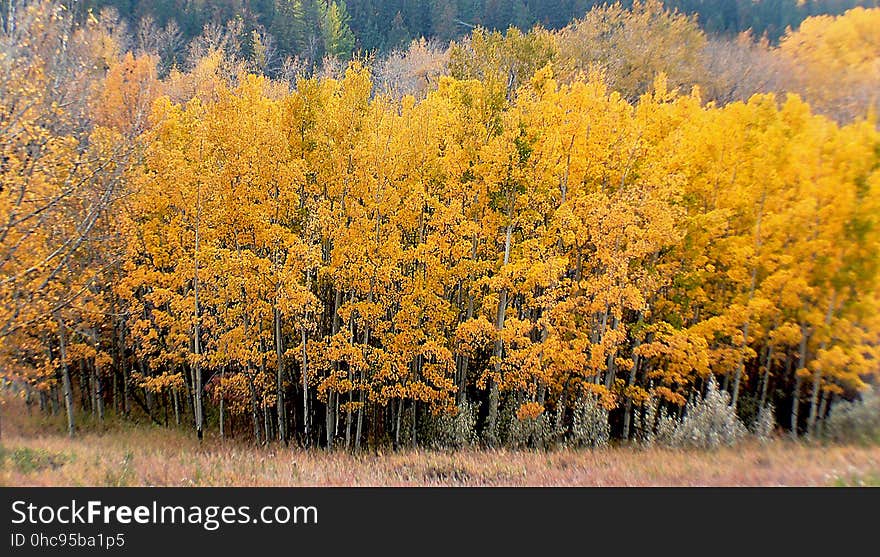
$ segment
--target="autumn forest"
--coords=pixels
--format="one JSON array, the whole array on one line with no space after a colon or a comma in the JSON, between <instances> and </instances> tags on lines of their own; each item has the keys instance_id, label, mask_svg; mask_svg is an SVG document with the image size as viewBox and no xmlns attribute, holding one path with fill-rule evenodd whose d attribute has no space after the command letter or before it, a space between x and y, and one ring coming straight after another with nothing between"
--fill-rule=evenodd
<instances>
[{"instance_id":1,"label":"autumn forest","mask_svg":"<svg viewBox=\"0 0 880 557\"><path fill-rule=\"evenodd\" d=\"M267 34L216 21L172 59L162 56L162 27L137 26L112 9L76 13L50 0L9 0L0 19L0 372L3 389L45 415L63 418L68 436L78 436L84 424L130 419L192 435L335 449L592 446L678 438L689 417L726 430L721 434L811 438L838 409L868 397L880 373L880 127L880 8L854 8L840 15L813 15L773 40L750 33L719 34L700 27L700 19L653 1L596 6L559 29L476 28L446 43L430 36L374 54L343 51L304 63L294 56L267 69L272 49ZM324 21L331 25L345 4L322 2Z\"/></svg>"}]
</instances>

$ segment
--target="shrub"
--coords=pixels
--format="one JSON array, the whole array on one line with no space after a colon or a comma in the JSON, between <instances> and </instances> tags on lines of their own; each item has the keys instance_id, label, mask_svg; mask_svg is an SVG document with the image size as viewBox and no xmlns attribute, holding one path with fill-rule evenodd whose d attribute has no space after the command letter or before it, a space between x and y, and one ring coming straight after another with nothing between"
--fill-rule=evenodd
<instances>
[{"instance_id":1,"label":"shrub","mask_svg":"<svg viewBox=\"0 0 880 557\"><path fill-rule=\"evenodd\" d=\"M23 447L9 450L0 445L0 470L6 467L8 461L11 467L22 473L29 473L49 468L55 469L65 464L69 459L66 455L57 453L50 452L44 449L32 449L27 447Z\"/></svg>"},{"instance_id":2,"label":"shrub","mask_svg":"<svg viewBox=\"0 0 880 557\"><path fill-rule=\"evenodd\" d=\"M875 392L869 391L861 395L861 400L849 401L842 400L832 404L829 417L824 420L824 426L822 430L822 437L833 442L848 443L880 443L880 396Z\"/></svg>"},{"instance_id":3,"label":"shrub","mask_svg":"<svg viewBox=\"0 0 880 557\"><path fill-rule=\"evenodd\" d=\"M775 411L774 406L770 403L765 405L760 408L757 415L750 428L751 434L761 442L766 442L770 440L776 425L775 418Z\"/></svg>"},{"instance_id":4,"label":"shrub","mask_svg":"<svg viewBox=\"0 0 880 557\"><path fill-rule=\"evenodd\" d=\"M536 448L543 449L552 446L554 439L552 421L547 413L543 413L537 417L521 420L515 417L511 421L508 429L507 444L514 448Z\"/></svg>"},{"instance_id":5,"label":"shrub","mask_svg":"<svg viewBox=\"0 0 880 557\"><path fill-rule=\"evenodd\" d=\"M741 420L737 416L735 410L730 404L730 395L725 391L719 389L713 377L710 376L706 397L701 397L687 405L684 418L672 434L672 446L679 447L713 449L723 445L732 446L742 439L747 431Z\"/></svg>"},{"instance_id":6,"label":"shrub","mask_svg":"<svg viewBox=\"0 0 880 557\"><path fill-rule=\"evenodd\" d=\"M572 423L568 444L574 447L607 447L610 437L609 413L599 402L596 396L586 396L578 400L573 408Z\"/></svg>"},{"instance_id":7,"label":"shrub","mask_svg":"<svg viewBox=\"0 0 880 557\"><path fill-rule=\"evenodd\" d=\"M657 398L653 398L648 405L645 417L646 424L642 431L641 440L644 445L649 446L671 446L674 433L679 424L678 420L675 416L670 414L667 409L663 408Z\"/></svg>"},{"instance_id":8,"label":"shrub","mask_svg":"<svg viewBox=\"0 0 880 557\"><path fill-rule=\"evenodd\" d=\"M478 404L466 401L459 405L457 413L453 415L444 413L435 416L431 415L426 425L423 438L430 439L431 446L435 448L451 448L458 449L472 445L477 441L476 427Z\"/></svg>"},{"instance_id":9,"label":"shrub","mask_svg":"<svg viewBox=\"0 0 880 557\"><path fill-rule=\"evenodd\" d=\"M512 448L534 448L543 449L552 447L555 443L557 438L552 414L543 409L537 414L531 404L522 405L518 403L514 397L509 397L502 406L499 418L499 424L503 427L505 444ZM523 405L531 411L522 412Z\"/></svg>"}]
</instances>

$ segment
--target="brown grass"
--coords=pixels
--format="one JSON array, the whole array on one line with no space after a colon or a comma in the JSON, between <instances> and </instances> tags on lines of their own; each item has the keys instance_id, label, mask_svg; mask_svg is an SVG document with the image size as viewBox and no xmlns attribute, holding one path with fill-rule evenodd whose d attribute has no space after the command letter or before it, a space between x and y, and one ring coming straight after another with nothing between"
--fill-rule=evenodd
<instances>
[{"instance_id":1,"label":"brown grass","mask_svg":"<svg viewBox=\"0 0 880 557\"><path fill-rule=\"evenodd\" d=\"M502 450L449 452L429 451L375 452L355 455L338 452L262 447L209 437L201 446L190 432L115 421L113 426L93 427L71 440L66 437L57 418L29 417L22 406L11 400L3 409L0 469L0 486L488 486L767 486L880 485L880 447L818 446L779 440L763 445L751 442L740 447L709 452L621 447L598 450L564 450L540 452Z\"/></svg>"}]
</instances>

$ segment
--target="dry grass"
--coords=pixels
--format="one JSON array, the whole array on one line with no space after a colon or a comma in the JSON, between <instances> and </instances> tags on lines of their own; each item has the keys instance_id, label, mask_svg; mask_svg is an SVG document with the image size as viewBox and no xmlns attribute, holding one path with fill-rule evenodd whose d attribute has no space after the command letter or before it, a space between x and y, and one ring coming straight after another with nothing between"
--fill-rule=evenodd
<instances>
[{"instance_id":1,"label":"dry grass","mask_svg":"<svg viewBox=\"0 0 880 557\"><path fill-rule=\"evenodd\" d=\"M58 420L26 416L24 408L13 402L3 408L2 462L0 466L0 486L475 486L745 486L880 485L880 447L814 446L780 440L764 445L753 443L738 448L704 452L619 447L602 450L564 450L548 452L508 451L466 451L460 452L412 451L360 454L259 447L209 438L200 446L190 433L150 426L117 424L102 431L86 431L73 441L65 437Z\"/></svg>"}]
</instances>

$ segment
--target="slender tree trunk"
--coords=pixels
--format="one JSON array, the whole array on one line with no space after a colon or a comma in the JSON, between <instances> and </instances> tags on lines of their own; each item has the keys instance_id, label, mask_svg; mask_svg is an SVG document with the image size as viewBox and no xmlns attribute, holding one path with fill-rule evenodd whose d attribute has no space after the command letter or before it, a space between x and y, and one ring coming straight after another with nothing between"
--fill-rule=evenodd
<instances>
[{"instance_id":1,"label":"slender tree trunk","mask_svg":"<svg viewBox=\"0 0 880 557\"><path fill-rule=\"evenodd\" d=\"M75 436L75 427L72 386L69 367L67 359L65 330L65 326L61 319L56 316L56 320L58 324L59 347L62 364L62 380L64 399L67 418L68 434L71 438Z\"/></svg>"},{"instance_id":2,"label":"slender tree trunk","mask_svg":"<svg viewBox=\"0 0 880 557\"><path fill-rule=\"evenodd\" d=\"M113 409L117 416L122 413L121 403L121 399L119 387L119 373L115 368L112 375L112 405Z\"/></svg>"},{"instance_id":3,"label":"slender tree trunk","mask_svg":"<svg viewBox=\"0 0 880 557\"><path fill-rule=\"evenodd\" d=\"M402 418L403 410L403 402L404 400L401 396L398 400L396 411L395 424L394 445L394 449L397 450L400 448L400 435Z\"/></svg>"},{"instance_id":4,"label":"slender tree trunk","mask_svg":"<svg viewBox=\"0 0 880 557\"><path fill-rule=\"evenodd\" d=\"M469 355L462 355L460 362L457 398L458 406L461 408L467 400L467 378L469 370ZM474 310L474 295L468 288L467 299L467 307L465 321L469 321L473 318ZM477 245L477 238L475 234L472 240L471 259L476 261Z\"/></svg>"},{"instance_id":5,"label":"slender tree trunk","mask_svg":"<svg viewBox=\"0 0 880 557\"><path fill-rule=\"evenodd\" d=\"M739 395L741 378L744 370L744 353L745 349L748 345L748 337L750 325L750 316L747 312L746 320L743 326L743 340L740 348L737 366L734 379L733 392L730 405L736 410ZM764 205L766 197L766 188L763 189L761 199L756 220L754 235L755 239L755 253L759 255L762 244L760 233ZM749 312L749 305L754 295L757 280L758 266L757 261L752 267L749 291L746 306L746 311Z\"/></svg>"},{"instance_id":6,"label":"slender tree trunk","mask_svg":"<svg viewBox=\"0 0 880 557\"><path fill-rule=\"evenodd\" d=\"M251 408L255 442L259 445L261 443L260 426L260 406L256 389L254 382L254 375L253 364L249 357L246 366L246 370L245 374L250 396L251 404ZM245 334L245 338L248 338L249 323L247 311L243 316L243 329ZM242 286L242 300L247 303L247 290ZM268 442L268 432L266 432L266 442Z\"/></svg>"},{"instance_id":7,"label":"slender tree trunk","mask_svg":"<svg viewBox=\"0 0 880 557\"><path fill-rule=\"evenodd\" d=\"M354 388L351 388L348 392L348 403L346 412L345 429L345 449L348 450L351 448L351 428L353 416L352 408L352 404L354 400ZM350 330L350 344L354 344L354 321L352 317L349 324ZM353 375L351 365L348 365L347 377L350 384L353 380Z\"/></svg>"},{"instance_id":8,"label":"slender tree trunk","mask_svg":"<svg viewBox=\"0 0 880 557\"><path fill-rule=\"evenodd\" d=\"M326 443L328 449L332 449L335 429L334 408L334 395L335 393L333 389L329 389L325 415L326 429ZM338 333L339 327L339 320L338 311L341 304L341 290L337 287L334 294L333 313L331 321L331 335L334 336ZM338 370L338 362L334 360L332 370L335 382L335 377Z\"/></svg>"},{"instance_id":9,"label":"slender tree trunk","mask_svg":"<svg viewBox=\"0 0 880 557\"><path fill-rule=\"evenodd\" d=\"M194 322L193 342L195 361L192 371L193 407L195 427L198 439L201 443L203 436L203 416L201 352L200 333L199 269L199 252L201 205L201 185L199 181L197 189L197 213L195 226L194 275Z\"/></svg>"},{"instance_id":10,"label":"slender tree trunk","mask_svg":"<svg viewBox=\"0 0 880 557\"><path fill-rule=\"evenodd\" d=\"M362 367L359 374L360 375L359 402L357 417L355 444L355 450L359 450L361 445L361 438L362 432L365 401L365 393L364 384L366 379L364 366ZM365 325L364 336L364 344L365 348L369 344L370 338L370 334L369 325ZM372 292L369 298L372 302Z\"/></svg>"},{"instance_id":11,"label":"slender tree trunk","mask_svg":"<svg viewBox=\"0 0 880 557\"><path fill-rule=\"evenodd\" d=\"M814 373L809 415L808 418L808 434L812 436L815 432L816 421L818 416L818 403L820 395L822 376L822 366L817 364L815 373ZM833 314L835 302L835 292L832 292L824 323L827 328L830 324ZM824 351L827 345L827 340L823 340L820 347L819 352Z\"/></svg>"},{"instance_id":12,"label":"slender tree trunk","mask_svg":"<svg viewBox=\"0 0 880 557\"><path fill-rule=\"evenodd\" d=\"M268 407L264 400L263 405L263 425L265 434L264 437L264 441L267 445L274 434L271 431L271 421L269 415Z\"/></svg>"},{"instance_id":13,"label":"slender tree trunk","mask_svg":"<svg viewBox=\"0 0 880 557\"><path fill-rule=\"evenodd\" d=\"M412 417L411 440L411 446L413 449L417 448L417 431L418 403L418 399L412 398Z\"/></svg>"},{"instance_id":14,"label":"slender tree trunk","mask_svg":"<svg viewBox=\"0 0 880 557\"><path fill-rule=\"evenodd\" d=\"M172 399L175 418L175 422L176 426L180 426L180 420L179 397L178 390L175 386L172 391Z\"/></svg>"},{"instance_id":15,"label":"slender tree trunk","mask_svg":"<svg viewBox=\"0 0 880 557\"><path fill-rule=\"evenodd\" d=\"M307 336L305 328L301 328L302 352L302 373L303 395L303 414L304 442L305 446L310 446L310 422L309 415L308 392L308 374L307 351L306 345L307 341Z\"/></svg>"},{"instance_id":16,"label":"slender tree trunk","mask_svg":"<svg viewBox=\"0 0 880 557\"><path fill-rule=\"evenodd\" d=\"M163 424L167 429L168 425L168 405L167 403L168 395L166 390L161 391L161 396L163 411Z\"/></svg>"},{"instance_id":17,"label":"slender tree trunk","mask_svg":"<svg viewBox=\"0 0 880 557\"><path fill-rule=\"evenodd\" d=\"M261 444L260 425L260 420L259 413L260 407L256 390L253 380L253 376L252 363L248 360L247 367L246 377L250 393L252 417L254 432L254 437L257 444ZM268 441L268 432L265 437Z\"/></svg>"},{"instance_id":18,"label":"slender tree trunk","mask_svg":"<svg viewBox=\"0 0 880 557\"><path fill-rule=\"evenodd\" d=\"M224 385L223 381L225 377L225 365L221 370L219 389L219 432L221 441L225 439L225 407L224 400L225 398Z\"/></svg>"},{"instance_id":19,"label":"slender tree trunk","mask_svg":"<svg viewBox=\"0 0 880 557\"><path fill-rule=\"evenodd\" d=\"M90 414L94 414L94 407L92 403L92 389L91 382L82 365L82 361L79 361L76 366L80 385L80 391L81 407L85 414L86 408Z\"/></svg>"},{"instance_id":20,"label":"slender tree trunk","mask_svg":"<svg viewBox=\"0 0 880 557\"><path fill-rule=\"evenodd\" d=\"M823 421L826 414L828 402L829 404L830 392L824 391L821 397L821 401L818 412L818 418ZM819 422L818 429L824 429L823 422ZM815 435L818 431L814 431L813 434Z\"/></svg>"},{"instance_id":21,"label":"slender tree trunk","mask_svg":"<svg viewBox=\"0 0 880 557\"><path fill-rule=\"evenodd\" d=\"M348 451L351 447L351 427L353 419L352 404L354 401L354 389L352 388L349 392L345 424L345 447ZM353 374L349 368L348 375L349 381L352 381Z\"/></svg>"},{"instance_id":22,"label":"slender tree trunk","mask_svg":"<svg viewBox=\"0 0 880 557\"><path fill-rule=\"evenodd\" d=\"M287 443L286 415L283 382L284 367L283 356L281 315L276 303L273 313L276 359L277 370L276 377L276 402L279 438L280 441Z\"/></svg>"},{"instance_id":23,"label":"slender tree trunk","mask_svg":"<svg viewBox=\"0 0 880 557\"><path fill-rule=\"evenodd\" d=\"M334 409L333 413L334 419L334 426L333 433L334 437L338 437L339 433L341 410L340 412L341 402L340 398L342 393L337 392L334 396Z\"/></svg>"},{"instance_id":24,"label":"slender tree trunk","mask_svg":"<svg viewBox=\"0 0 880 557\"><path fill-rule=\"evenodd\" d=\"M796 439L798 435L798 426L800 399L801 381L801 376L799 371L804 368L806 361L806 353L808 338L808 334L805 325L801 324L801 330L802 336L799 349L799 355L798 366L795 372L795 382L793 394L791 417L791 436Z\"/></svg>"},{"instance_id":25,"label":"slender tree trunk","mask_svg":"<svg viewBox=\"0 0 880 557\"><path fill-rule=\"evenodd\" d=\"M498 440L496 432L499 406L499 389L497 379L492 376L489 387L489 408L485 436L487 444L491 447L496 445ZM505 286L500 292L496 318L496 330L499 337L495 342L493 354L495 361L494 368L495 376L500 378L501 368L501 359L503 347L503 342L501 338L501 333L504 327L506 313L508 301L508 291ZM511 240L513 224L511 218L512 206L508 211L509 222L506 229L503 265L508 265L510 258Z\"/></svg>"},{"instance_id":26,"label":"slender tree trunk","mask_svg":"<svg viewBox=\"0 0 880 557\"><path fill-rule=\"evenodd\" d=\"M363 419L365 403L365 391L363 387L365 380L365 372L363 368L359 372L360 380L359 378L360 385L358 397L358 403L359 401L356 424L355 445L355 451L360 450L363 424Z\"/></svg>"},{"instance_id":27,"label":"slender tree trunk","mask_svg":"<svg viewBox=\"0 0 880 557\"><path fill-rule=\"evenodd\" d=\"M612 389L616 375L616 361L617 349L613 348L609 353L606 360L606 378L605 385L608 390ZM612 325L611 330L615 331L618 325L618 320L616 316L612 316Z\"/></svg>"},{"instance_id":28,"label":"slender tree trunk","mask_svg":"<svg viewBox=\"0 0 880 557\"><path fill-rule=\"evenodd\" d=\"M122 383L123 405L123 412L126 417L129 415L131 406L130 397L130 384L129 377L130 375L128 362L124 354L124 346L123 331L120 325L119 338L121 357Z\"/></svg>"},{"instance_id":29,"label":"slender tree trunk","mask_svg":"<svg viewBox=\"0 0 880 557\"><path fill-rule=\"evenodd\" d=\"M638 352L641 342L641 338L636 338L633 351L634 352L633 363L627 381L627 387L631 387L635 382L637 371L639 366L640 356ZM623 435L625 440L629 440L632 411L632 398L628 396L626 400L623 422ZM639 320L640 324L642 321L642 317L640 313Z\"/></svg>"},{"instance_id":30,"label":"slender tree trunk","mask_svg":"<svg viewBox=\"0 0 880 557\"><path fill-rule=\"evenodd\" d=\"M763 380L761 386L761 393L760 397L759 408L763 408L766 402L768 387L770 376L770 371L774 348L772 342L768 341L767 353L765 360Z\"/></svg>"},{"instance_id":31,"label":"slender tree trunk","mask_svg":"<svg viewBox=\"0 0 880 557\"><path fill-rule=\"evenodd\" d=\"M103 383L100 372L97 368L95 358L91 358L91 366L93 374L93 381L95 392L95 405L99 421L103 422L105 415L103 385ZM89 332L92 348L97 352L99 349L99 344L97 334L94 329L90 329Z\"/></svg>"},{"instance_id":32,"label":"slender tree trunk","mask_svg":"<svg viewBox=\"0 0 880 557\"><path fill-rule=\"evenodd\" d=\"M750 321L747 320L743 327L743 340L740 349L738 359L738 363L735 374L733 387L733 391L730 404L732 408L736 409L739 395L741 379L744 367L744 351L748 344L748 337L750 325Z\"/></svg>"}]
</instances>

